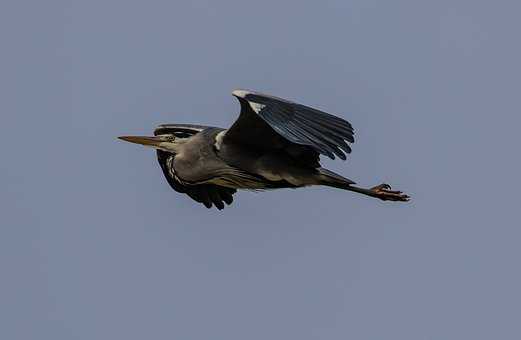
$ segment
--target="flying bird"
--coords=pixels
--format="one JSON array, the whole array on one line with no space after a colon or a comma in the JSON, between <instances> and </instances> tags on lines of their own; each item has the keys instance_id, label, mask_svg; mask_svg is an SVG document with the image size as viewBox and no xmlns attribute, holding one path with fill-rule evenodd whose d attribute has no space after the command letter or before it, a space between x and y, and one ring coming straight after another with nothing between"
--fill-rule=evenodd
<instances>
[{"instance_id":1,"label":"flying bird","mask_svg":"<svg viewBox=\"0 0 521 340\"><path fill-rule=\"evenodd\" d=\"M259 190L286 188L296 188L314 185L321 185L343 189L387 201L409 201L409 196L399 191L393 191L388 184L381 184L371 188L363 188L355 186L355 182L322 167L318 156L323 155L333 159L337 157L344 160L351 151L350 143L354 143L354 130L348 121L316 109L277 97L247 90L236 90L231 93L239 100L241 108L240 115L229 129L205 126L185 124L164 124L157 127L154 132L154 136L122 136L117 138L122 140L147 146L156 149L158 161L167 181L175 191L186 194L196 201L203 204L208 208L215 206L220 210L233 202L233 196L238 189Z\"/></svg>"}]
</instances>

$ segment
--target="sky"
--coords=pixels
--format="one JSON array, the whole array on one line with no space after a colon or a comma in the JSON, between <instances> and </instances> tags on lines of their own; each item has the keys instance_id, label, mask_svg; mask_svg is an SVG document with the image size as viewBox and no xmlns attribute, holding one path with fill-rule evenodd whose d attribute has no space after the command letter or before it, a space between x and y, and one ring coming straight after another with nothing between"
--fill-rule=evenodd
<instances>
[{"instance_id":1,"label":"sky","mask_svg":"<svg viewBox=\"0 0 521 340\"><path fill-rule=\"evenodd\" d=\"M520 209L521 199L519 143L521 58L519 1L421 1L403 0L249 1L118 1L6 1L0 3L0 339L224 339L228 340L261 339L521 339ZM116 136L150 134L159 123L194 123L228 128L238 115L239 106L230 91L237 88L254 89L325 110L350 121L357 132L352 154L346 162L323 160L324 165L366 187L386 182L414 197L406 204L383 202L341 190L320 187L259 193L238 192L233 205L222 211L209 210L172 190L166 183L152 150L116 140Z\"/></svg>"}]
</instances>

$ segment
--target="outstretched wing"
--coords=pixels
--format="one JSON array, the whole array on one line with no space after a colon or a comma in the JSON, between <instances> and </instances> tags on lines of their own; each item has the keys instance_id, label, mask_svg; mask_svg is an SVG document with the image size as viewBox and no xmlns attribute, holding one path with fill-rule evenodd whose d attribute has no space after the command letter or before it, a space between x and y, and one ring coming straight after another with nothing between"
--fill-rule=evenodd
<instances>
[{"instance_id":1,"label":"outstretched wing","mask_svg":"<svg viewBox=\"0 0 521 340\"><path fill-rule=\"evenodd\" d=\"M351 148L347 142L354 143L354 132L350 123L345 120L327 113L296 103L283 99L246 90L236 90L231 93L240 100L241 108L240 116L228 130L223 141L244 144L264 150L275 149L285 149L294 145L303 147L308 150L323 154L335 160L335 155L344 160L347 154L351 152Z\"/></svg>"},{"instance_id":2,"label":"outstretched wing","mask_svg":"<svg viewBox=\"0 0 521 340\"><path fill-rule=\"evenodd\" d=\"M189 185L184 185L176 178L173 166L173 162L175 155L161 150L157 150L157 155L160 166L167 181L174 190L180 193L185 193L194 200L205 205L207 208L211 208L214 204L220 211L225 207L224 203L230 205L233 201L233 195L237 191L234 189L211 184Z\"/></svg>"}]
</instances>

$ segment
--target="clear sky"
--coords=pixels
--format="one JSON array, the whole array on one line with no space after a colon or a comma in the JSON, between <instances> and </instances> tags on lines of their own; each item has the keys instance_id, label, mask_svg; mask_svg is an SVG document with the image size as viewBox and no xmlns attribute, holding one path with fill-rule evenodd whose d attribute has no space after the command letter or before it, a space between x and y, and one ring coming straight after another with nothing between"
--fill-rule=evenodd
<instances>
[{"instance_id":1,"label":"clear sky","mask_svg":"<svg viewBox=\"0 0 521 340\"><path fill-rule=\"evenodd\" d=\"M388 1L364 0L312 1L4 1L0 4L0 339L222 339L229 340L302 339L521 339L520 209L520 115L521 5L515 1ZM233 206L221 211L209 210L170 189L162 176L154 151L116 140L120 134L150 134L158 123L195 123L228 127L238 115L239 105L230 93L235 88L251 88L320 108L349 120L355 126L357 139L348 162L325 161L326 166L366 186L387 182L414 196L409 204L385 203L332 188L312 188L261 193L239 192Z\"/></svg>"}]
</instances>

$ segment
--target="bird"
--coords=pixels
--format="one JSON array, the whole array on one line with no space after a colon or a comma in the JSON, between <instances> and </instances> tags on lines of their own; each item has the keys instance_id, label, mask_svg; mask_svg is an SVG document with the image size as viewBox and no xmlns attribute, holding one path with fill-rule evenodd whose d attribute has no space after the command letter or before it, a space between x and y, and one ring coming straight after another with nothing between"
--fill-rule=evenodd
<instances>
[{"instance_id":1,"label":"bird","mask_svg":"<svg viewBox=\"0 0 521 340\"><path fill-rule=\"evenodd\" d=\"M352 125L346 120L325 112L292 101L250 90L239 89L232 92L240 104L240 113L237 119L228 129L190 124L161 124L154 130L154 136L122 136L118 138L124 141L143 145L155 149L160 167L169 185L176 191L187 195L207 208L214 206L220 210L233 202L233 195L239 190L261 191L284 188L297 188L319 185L342 189L386 201L406 202L411 198L401 191L391 190L390 185L384 183L370 188L357 187L355 182L321 166L320 155L345 160L352 150L351 145L354 141L354 131Z\"/></svg>"}]
</instances>

